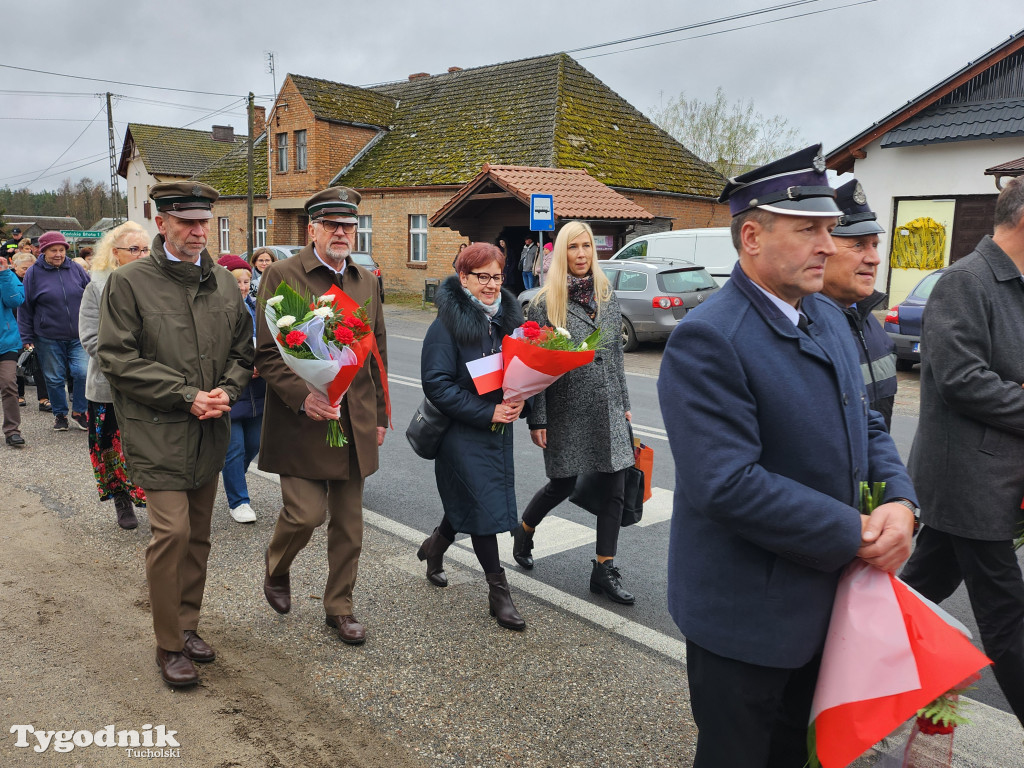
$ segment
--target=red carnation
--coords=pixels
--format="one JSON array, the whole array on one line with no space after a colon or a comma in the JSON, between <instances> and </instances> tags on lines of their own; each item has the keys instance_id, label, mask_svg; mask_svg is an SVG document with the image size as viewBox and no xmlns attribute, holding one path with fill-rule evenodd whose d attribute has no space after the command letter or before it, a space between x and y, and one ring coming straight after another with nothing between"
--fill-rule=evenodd
<instances>
[{"instance_id":1,"label":"red carnation","mask_svg":"<svg viewBox=\"0 0 1024 768\"><path fill-rule=\"evenodd\" d=\"M285 344L289 347L299 347L307 338L306 334L301 331L294 330L289 332L285 338Z\"/></svg>"},{"instance_id":2,"label":"red carnation","mask_svg":"<svg viewBox=\"0 0 1024 768\"><path fill-rule=\"evenodd\" d=\"M524 337L530 340L537 340L541 335L541 329L538 323L534 321L527 321L522 326L523 333Z\"/></svg>"},{"instance_id":3,"label":"red carnation","mask_svg":"<svg viewBox=\"0 0 1024 768\"><path fill-rule=\"evenodd\" d=\"M920 715L917 719L917 724L921 733L928 735L943 735L953 733L956 724L945 724L933 722L930 718Z\"/></svg>"},{"instance_id":4,"label":"red carnation","mask_svg":"<svg viewBox=\"0 0 1024 768\"><path fill-rule=\"evenodd\" d=\"M356 331L360 331L366 329L366 324L355 315L350 315L344 319L344 324Z\"/></svg>"},{"instance_id":5,"label":"red carnation","mask_svg":"<svg viewBox=\"0 0 1024 768\"><path fill-rule=\"evenodd\" d=\"M355 340L355 336L352 330L347 327L339 325L335 328L334 333L335 339L342 344L350 344Z\"/></svg>"}]
</instances>

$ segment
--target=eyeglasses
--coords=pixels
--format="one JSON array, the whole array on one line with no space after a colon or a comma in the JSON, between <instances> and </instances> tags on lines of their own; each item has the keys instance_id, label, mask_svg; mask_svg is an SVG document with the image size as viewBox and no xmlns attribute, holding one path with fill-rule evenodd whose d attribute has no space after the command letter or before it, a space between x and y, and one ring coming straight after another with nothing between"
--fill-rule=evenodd
<instances>
[{"instance_id":1,"label":"eyeglasses","mask_svg":"<svg viewBox=\"0 0 1024 768\"><path fill-rule=\"evenodd\" d=\"M133 256L137 257L141 255L147 255L151 252L149 247L142 247L132 246L127 248L116 246L112 249L117 250L128 251Z\"/></svg>"},{"instance_id":2,"label":"eyeglasses","mask_svg":"<svg viewBox=\"0 0 1024 768\"><path fill-rule=\"evenodd\" d=\"M318 222L328 234L333 234L338 230L339 226L345 234L351 234L355 232L357 228L357 223L344 223L331 220L321 219Z\"/></svg>"},{"instance_id":3,"label":"eyeglasses","mask_svg":"<svg viewBox=\"0 0 1024 768\"><path fill-rule=\"evenodd\" d=\"M493 282L500 285L504 281L504 276L501 274L492 274L472 272L468 274L475 276L481 285L487 285Z\"/></svg>"}]
</instances>

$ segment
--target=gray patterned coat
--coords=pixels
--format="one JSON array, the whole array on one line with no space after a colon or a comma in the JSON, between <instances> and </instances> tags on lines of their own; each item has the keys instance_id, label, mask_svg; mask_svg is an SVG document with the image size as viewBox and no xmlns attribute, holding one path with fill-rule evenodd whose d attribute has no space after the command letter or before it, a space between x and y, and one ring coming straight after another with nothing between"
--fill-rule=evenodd
<instances>
[{"instance_id":1,"label":"gray patterned coat","mask_svg":"<svg viewBox=\"0 0 1024 768\"><path fill-rule=\"evenodd\" d=\"M575 343L580 343L600 324L605 340L605 349L598 351L592 363L567 373L534 398L528 424L531 429L546 428L548 444L544 452L546 475L550 478L572 477L588 471L615 472L632 465L634 458L624 413L630 409L629 396L625 378L623 352L619 342L621 333L621 311L614 294L602 307L595 321L591 319L583 308L571 301L568 305L566 327ZM526 317L543 325L551 325L542 299L530 303Z\"/></svg>"}]
</instances>

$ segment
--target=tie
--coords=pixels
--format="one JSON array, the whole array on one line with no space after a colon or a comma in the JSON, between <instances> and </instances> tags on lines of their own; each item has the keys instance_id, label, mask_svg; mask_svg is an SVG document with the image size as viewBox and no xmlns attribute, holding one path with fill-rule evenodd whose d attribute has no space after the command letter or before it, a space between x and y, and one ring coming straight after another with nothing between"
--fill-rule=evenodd
<instances>
[{"instance_id":1,"label":"tie","mask_svg":"<svg viewBox=\"0 0 1024 768\"><path fill-rule=\"evenodd\" d=\"M333 282L338 288L343 290L343 273L336 272L334 273Z\"/></svg>"},{"instance_id":2,"label":"tie","mask_svg":"<svg viewBox=\"0 0 1024 768\"><path fill-rule=\"evenodd\" d=\"M806 316L802 312L799 316L797 324L798 329L809 335L809 322Z\"/></svg>"}]
</instances>

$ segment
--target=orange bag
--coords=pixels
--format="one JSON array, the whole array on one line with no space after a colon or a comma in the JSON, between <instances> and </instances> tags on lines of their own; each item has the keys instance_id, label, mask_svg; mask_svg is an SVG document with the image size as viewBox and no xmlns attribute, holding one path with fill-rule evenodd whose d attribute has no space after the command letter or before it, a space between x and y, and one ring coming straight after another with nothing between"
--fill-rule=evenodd
<instances>
[{"instance_id":1,"label":"orange bag","mask_svg":"<svg viewBox=\"0 0 1024 768\"><path fill-rule=\"evenodd\" d=\"M649 501L652 496L651 480L653 469L653 458L654 454L652 448L640 442L639 438L633 437L634 446L635 466L643 472L644 476L644 502Z\"/></svg>"}]
</instances>

